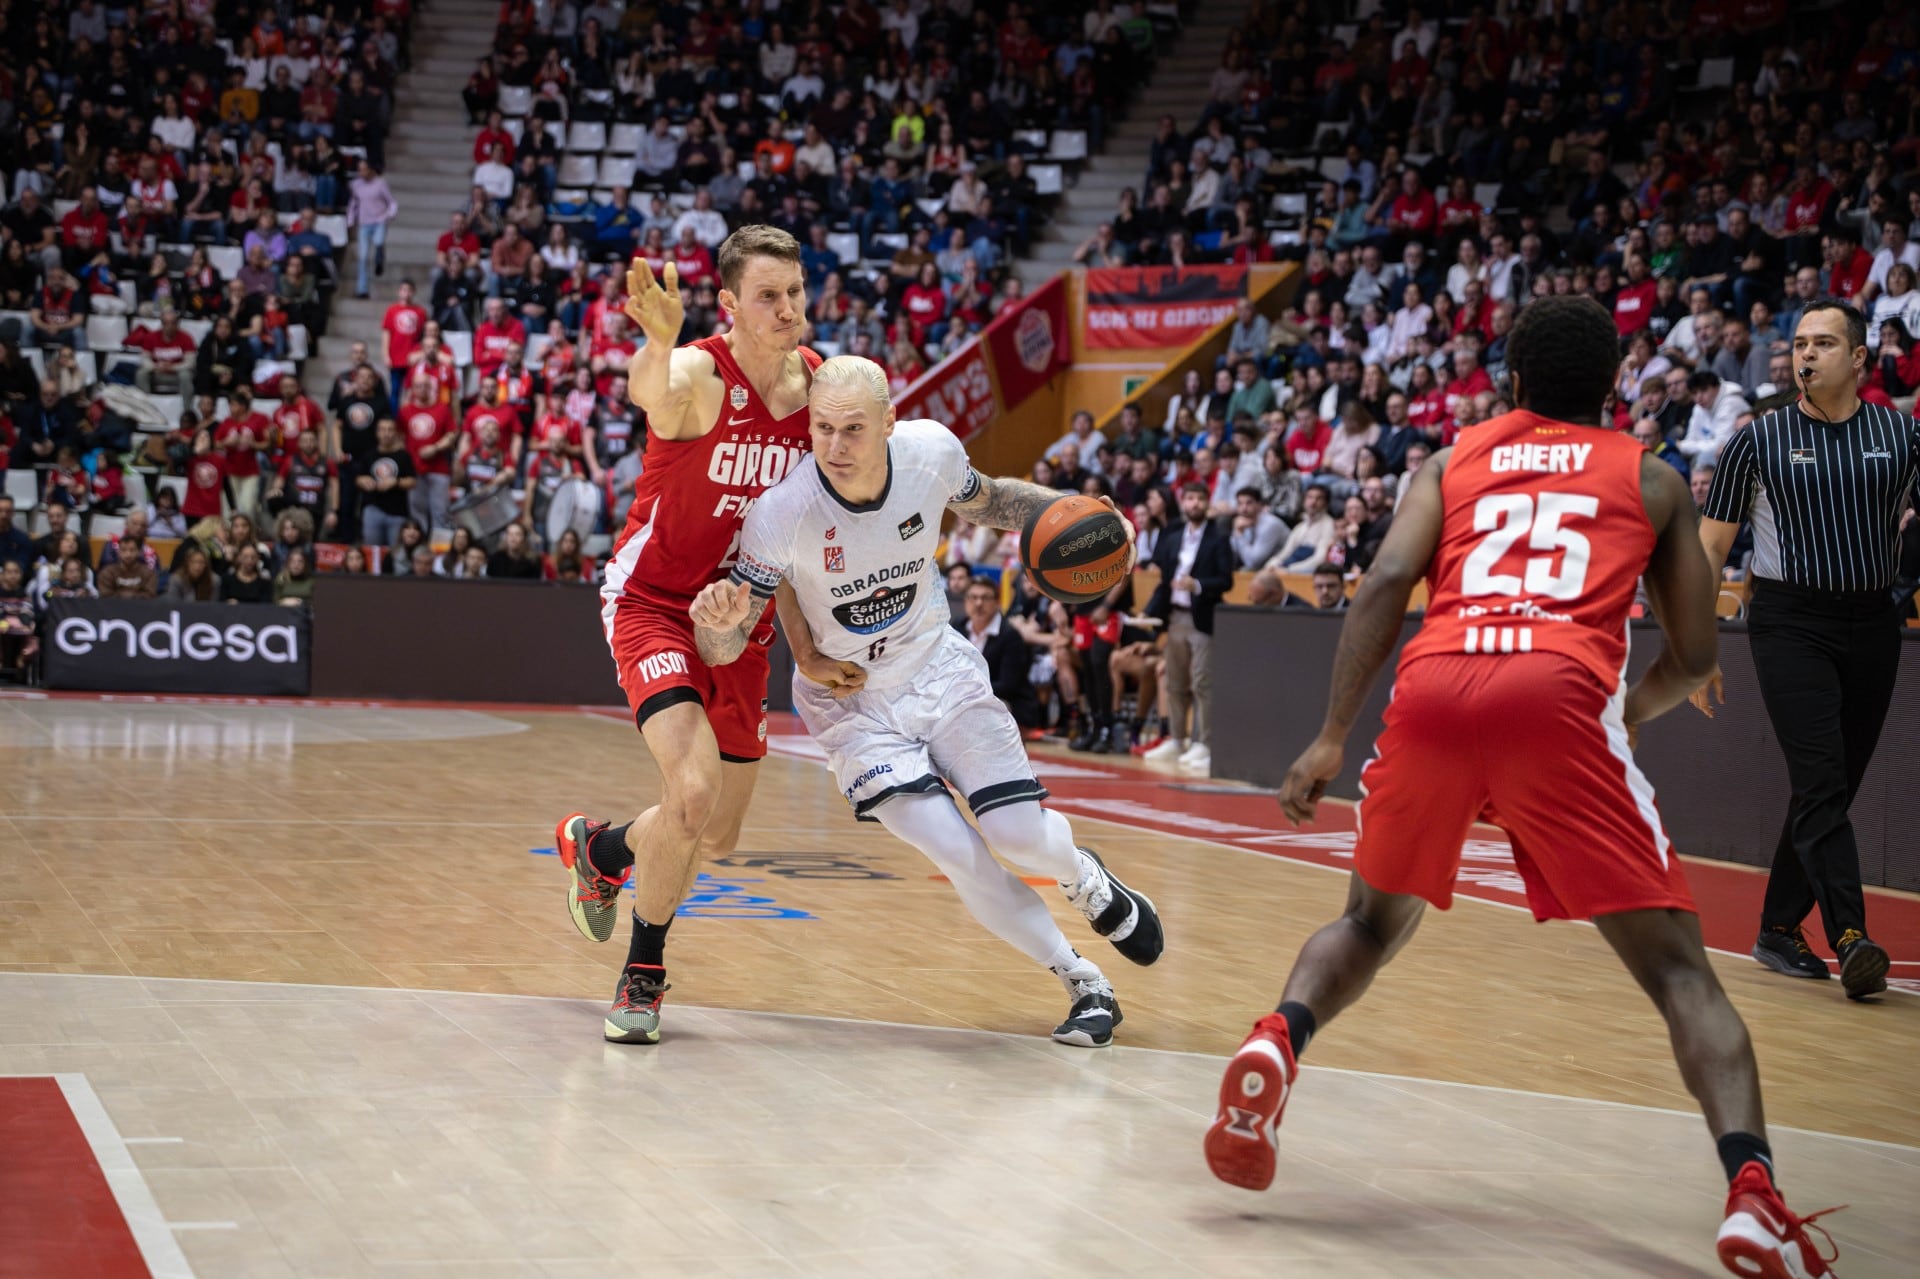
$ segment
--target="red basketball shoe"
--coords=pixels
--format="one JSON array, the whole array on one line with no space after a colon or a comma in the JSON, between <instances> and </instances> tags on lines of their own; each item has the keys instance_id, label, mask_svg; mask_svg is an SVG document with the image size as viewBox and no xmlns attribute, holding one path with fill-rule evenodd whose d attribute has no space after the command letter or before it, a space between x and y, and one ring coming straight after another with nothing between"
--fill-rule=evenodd
<instances>
[{"instance_id":1,"label":"red basketball shoe","mask_svg":"<svg viewBox=\"0 0 1920 1279\"><path fill-rule=\"evenodd\" d=\"M1754 1160L1743 1165L1730 1187L1725 1219L1717 1237L1717 1253L1728 1272L1753 1279L1817 1279L1835 1274L1830 1265L1835 1256L1821 1251L1806 1231L1809 1226L1833 1249L1832 1239L1823 1228L1813 1224L1816 1218L1839 1209L1828 1209L1801 1218L1786 1207L1764 1165Z\"/></svg>"},{"instance_id":2,"label":"red basketball shoe","mask_svg":"<svg viewBox=\"0 0 1920 1279\"><path fill-rule=\"evenodd\" d=\"M1286 1021L1277 1012L1261 1018L1228 1065L1221 1087L1218 1113L1205 1138L1204 1148L1209 1167L1220 1180L1252 1190L1265 1190L1275 1177L1277 1130L1297 1069Z\"/></svg>"}]
</instances>

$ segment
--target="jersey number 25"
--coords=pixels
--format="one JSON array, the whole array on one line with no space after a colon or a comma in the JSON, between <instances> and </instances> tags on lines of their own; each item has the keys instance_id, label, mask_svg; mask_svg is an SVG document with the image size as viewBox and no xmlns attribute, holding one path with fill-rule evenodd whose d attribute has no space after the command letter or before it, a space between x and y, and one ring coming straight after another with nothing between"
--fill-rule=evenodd
<instances>
[{"instance_id":1,"label":"jersey number 25","mask_svg":"<svg viewBox=\"0 0 1920 1279\"><path fill-rule=\"evenodd\" d=\"M1588 537L1561 524L1569 516L1591 518L1598 514L1599 500L1592 495L1542 492L1536 496L1525 494L1500 494L1481 497L1474 509L1474 529L1486 534L1463 564L1461 590L1463 595L1517 597L1524 593L1564 601L1577 599L1584 590L1592 547ZM1524 576L1494 571L1505 555L1524 537L1529 549L1548 553L1525 559ZM1559 553L1559 569L1555 571L1555 552Z\"/></svg>"}]
</instances>

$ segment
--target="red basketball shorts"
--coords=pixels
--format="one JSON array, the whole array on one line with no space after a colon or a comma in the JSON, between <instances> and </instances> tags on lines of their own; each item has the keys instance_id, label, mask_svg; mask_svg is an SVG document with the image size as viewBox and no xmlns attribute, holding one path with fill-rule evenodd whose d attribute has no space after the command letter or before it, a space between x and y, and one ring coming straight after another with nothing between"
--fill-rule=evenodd
<instances>
[{"instance_id":1,"label":"red basketball shorts","mask_svg":"<svg viewBox=\"0 0 1920 1279\"><path fill-rule=\"evenodd\" d=\"M1651 785L1631 758L1621 713L1625 692L1611 696L1582 665L1557 653L1494 656L1432 655L1415 661L1398 675L1374 758L1362 771L1363 798L1356 810L1356 869L1365 881L1381 891L1419 896L1445 910L1451 904L1463 842L1476 819L1493 823L1507 833L1535 918L1580 918L1643 909L1696 909L1660 820Z\"/></svg>"},{"instance_id":2,"label":"red basketball shorts","mask_svg":"<svg viewBox=\"0 0 1920 1279\"><path fill-rule=\"evenodd\" d=\"M771 621L764 617L741 655L731 664L712 668L698 658L693 625L686 606L655 602L624 594L604 606L603 620L619 678L639 726L655 713L682 702L698 702L704 709L723 761L741 763L756 762L766 755L768 650L775 633Z\"/></svg>"}]
</instances>

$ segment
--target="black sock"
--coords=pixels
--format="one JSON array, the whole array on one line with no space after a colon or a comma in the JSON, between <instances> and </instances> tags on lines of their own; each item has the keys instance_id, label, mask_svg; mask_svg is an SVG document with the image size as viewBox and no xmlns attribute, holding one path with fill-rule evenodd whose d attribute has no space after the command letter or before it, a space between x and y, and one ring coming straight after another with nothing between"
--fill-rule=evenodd
<instances>
[{"instance_id":1,"label":"black sock","mask_svg":"<svg viewBox=\"0 0 1920 1279\"><path fill-rule=\"evenodd\" d=\"M603 876L610 879L617 879L634 864L634 853L627 847L626 837L632 823L614 827L609 827L591 836L588 841L587 854L589 863Z\"/></svg>"},{"instance_id":2,"label":"black sock","mask_svg":"<svg viewBox=\"0 0 1920 1279\"><path fill-rule=\"evenodd\" d=\"M647 923L636 912L632 916L633 927L627 966L643 966L664 969L664 947L667 934L672 922L671 916L665 924L656 925Z\"/></svg>"},{"instance_id":3,"label":"black sock","mask_svg":"<svg viewBox=\"0 0 1920 1279\"><path fill-rule=\"evenodd\" d=\"M1290 1043L1296 1060L1303 1054L1317 1028L1317 1020L1311 1010L1297 1001L1287 1001L1281 1003L1275 1011L1284 1018L1288 1027Z\"/></svg>"},{"instance_id":4,"label":"black sock","mask_svg":"<svg viewBox=\"0 0 1920 1279\"><path fill-rule=\"evenodd\" d=\"M1749 1162L1760 1162L1767 1170L1770 1180L1774 1174L1770 1145L1765 1139L1746 1132L1730 1132L1719 1137L1716 1144L1718 1153L1729 1183L1733 1181L1742 1167Z\"/></svg>"}]
</instances>

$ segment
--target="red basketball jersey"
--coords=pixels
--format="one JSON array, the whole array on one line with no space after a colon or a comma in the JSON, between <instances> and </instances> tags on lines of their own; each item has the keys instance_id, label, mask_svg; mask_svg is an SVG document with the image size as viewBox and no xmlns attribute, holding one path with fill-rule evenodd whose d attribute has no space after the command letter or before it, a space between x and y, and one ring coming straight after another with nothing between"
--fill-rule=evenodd
<instances>
[{"instance_id":1,"label":"red basketball jersey","mask_svg":"<svg viewBox=\"0 0 1920 1279\"><path fill-rule=\"evenodd\" d=\"M644 465L625 527L608 562L602 593L609 608L625 595L683 610L706 584L725 579L737 559L744 516L761 494L780 480L811 450L807 407L776 419L743 374L723 336L714 336L689 344L709 353L724 384L718 420L710 431L695 440L665 440L647 431ZM803 346L799 351L810 372L823 357Z\"/></svg>"},{"instance_id":2,"label":"red basketball jersey","mask_svg":"<svg viewBox=\"0 0 1920 1279\"><path fill-rule=\"evenodd\" d=\"M1556 421L1518 410L1462 431L1441 477L1444 523L1429 574L1430 599L1424 623L1403 649L1401 664L1435 653L1499 655L1532 652L1562 653L1580 662L1610 691L1621 681L1626 658L1626 624L1638 583L1655 543L1641 490L1642 446L1625 434Z\"/></svg>"}]
</instances>

